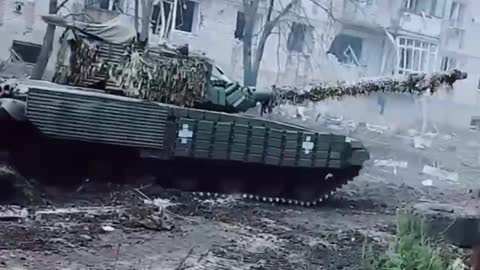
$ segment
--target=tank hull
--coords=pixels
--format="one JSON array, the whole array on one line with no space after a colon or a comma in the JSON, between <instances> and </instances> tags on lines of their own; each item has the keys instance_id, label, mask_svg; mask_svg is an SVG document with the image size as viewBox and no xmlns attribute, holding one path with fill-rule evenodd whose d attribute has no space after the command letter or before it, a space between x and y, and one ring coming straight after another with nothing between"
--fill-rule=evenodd
<instances>
[{"instance_id":1,"label":"tank hull","mask_svg":"<svg viewBox=\"0 0 480 270\"><path fill-rule=\"evenodd\" d=\"M42 177L49 181L61 182L66 180L79 182L85 179L97 179L121 181L147 174L154 176L162 186L175 188L205 196L237 193L249 199L305 205L316 205L358 175L364 162L369 159L369 154L359 142L339 135L321 133L298 126L252 117L181 107L100 93L61 85L51 86L30 87L26 103L26 117L37 135L28 140L32 143L18 144L24 149L17 149L16 163L34 177ZM34 163L28 153L33 151L40 155ZM35 164L46 163L32 168Z\"/></svg>"}]
</instances>

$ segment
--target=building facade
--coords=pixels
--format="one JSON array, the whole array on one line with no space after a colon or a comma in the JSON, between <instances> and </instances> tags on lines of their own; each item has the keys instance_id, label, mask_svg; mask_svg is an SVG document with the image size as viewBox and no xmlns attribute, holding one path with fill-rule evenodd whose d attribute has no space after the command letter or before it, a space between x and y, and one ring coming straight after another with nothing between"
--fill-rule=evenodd
<instances>
[{"instance_id":1,"label":"building facade","mask_svg":"<svg viewBox=\"0 0 480 270\"><path fill-rule=\"evenodd\" d=\"M460 68L470 73L470 79L461 83L466 90L455 98L460 102L471 103L475 100L479 82L480 55L478 34L480 34L480 1L470 0L301 0L301 5L296 8L280 22L266 43L264 56L260 66L258 83L262 85L283 84L293 85L318 80L352 79L357 77L427 72ZM242 2L238 0L181 0L181 5L172 13L176 16L174 29L169 38L169 42L179 45L188 43L191 50L202 52L213 59L233 78L239 80L243 78L242 45L245 23ZM46 26L39 16L48 13L48 0L0 0L0 59L4 60L16 56L27 62L34 63L42 42ZM60 13L64 15L82 14L86 19L104 23L121 12L133 17L135 0L69 0ZM161 8L157 3L152 12L152 26L150 30L150 43L159 42L157 29ZM253 45L258 44L258 34L261 30L267 14L266 1L261 1ZM278 14L291 0L277 0L274 15ZM49 67L50 71L56 56L53 52ZM164 6L164 14L169 14L169 6ZM62 29L57 29L57 38L61 33Z\"/></svg>"}]
</instances>

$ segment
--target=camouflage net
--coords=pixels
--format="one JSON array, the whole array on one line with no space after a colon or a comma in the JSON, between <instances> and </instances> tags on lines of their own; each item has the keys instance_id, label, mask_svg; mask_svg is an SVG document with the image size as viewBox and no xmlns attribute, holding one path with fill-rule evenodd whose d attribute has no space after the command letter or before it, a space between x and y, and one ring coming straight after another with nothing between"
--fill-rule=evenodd
<instances>
[{"instance_id":1,"label":"camouflage net","mask_svg":"<svg viewBox=\"0 0 480 270\"><path fill-rule=\"evenodd\" d=\"M122 90L126 96L184 106L193 107L196 101L205 99L209 85L210 71L210 65L206 58L191 56L183 56L178 51L166 50L159 48L146 50L134 44L125 46L117 44L109 44L99 41L92 41L87 38L76 36L75 42L71 44L72 53L70 59L68 68L57 66L53 82L82 86L90 84L94 81L112 81L114 85Z\"/></svg>"},{"instance_id":2,"label":"camouflage net","mask_svg":"<svg viewBox=\"0 0 480 270\"><path fill-rule=\"evenodd\" d=\"M74 43L73 52L70 61L70 68L67 74L67 81L72 84L77 85L81 82L89 77L99 73L104 67L105 63L104 63L98 59L98 53L99 49L97 45L91 43L86 40L81 38L77 38L77 42Z\"/></svg>"},{"instance_id":3,"label":"camouflage net","mask_svg":"<svg viewBox=\"0 0 480 270\"><path fill-rule=\"evenodd\" d=\"M415 95L419 95L427 93L434 94L443 86L447 87L447 90L452 88L453 84L458 80L462 80L467 78L467 74L458 70L453 70L449 72L441 72L433 73L429 75L425 74L412 74L406 77L400 78L384 78L373 80L365 80L352 84L348 84L344 82L340 82L336 85L322 84L313 87L309 90L285 89L274 87L274 94L276 98L291 100L297 102L302 102L306 100L317 102L329 99L340 99L346 96L354 97L363 95L367 95L380 92L385 93L405 93Z\"/></svg>"},{"instance_id":4,"label":"camouflage net","mask_svg":"<svg viewBox=\"0 0 480 270\"><path fill-rule=\"evenodd\" d=\"M160 102L190 107L194 106L195 101L205 98L207 91L210 76L209 73L210 69L207 62L203 59L199 58L181 56L173 57L166 57L155 51L148 51L143 52L132 50L120 64L114 64L109 66L109 77L124 90L127 96Z\"/></svg>"}]
</instances>

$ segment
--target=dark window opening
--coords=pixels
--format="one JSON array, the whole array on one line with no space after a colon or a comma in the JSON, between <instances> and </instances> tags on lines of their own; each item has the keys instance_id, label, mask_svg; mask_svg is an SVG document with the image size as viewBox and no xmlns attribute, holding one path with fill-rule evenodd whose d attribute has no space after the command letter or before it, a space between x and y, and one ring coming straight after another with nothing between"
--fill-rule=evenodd
<instances>
[{"instance_id":1,"label":"dark window opening","mask_svg":"<svg viewBox=\"0 0 480 270\"><path fill-rule=\"evenodd\" d=\"M236 23L236 27L234 33L234 38L243 41L245 28L245 24L246 22L244 13L239 11L238 13L237 11Z\"/></svg>"},{"instance_id":2,"label":"dark window opening","mask_svg":"<svg viewBox=\"0 0 480 270\"><path fill-rule=\"evenodd\" d=\"M24 13L23 12L24 3L19 1L16 1L15 4L15 8L14 12L20 14Z\"/></svg>"},{"instance_id":3,"label":"dark window opening","mask_svg":"<svg viewBox=\"0 0 480 270\"><path fill-rule=\"evenodd\" d=\"M109 10L110 3L112 2L112 11L121 11L121 0L85 0L85 6L91 8L96 8L100 9Z\"/></svg>"},{"instance_id":4,"label":"dark window opening","mask_svg":"<svg viewBox=\"0 0 480 270\"><path fill-rule=\"evenodd\" d=\"M447 56L442 58L441 67L441 71L449 71L455 68L456 68L456 60L453 58Z\"/></svg>"},{"instance_id":5,"label":"dark window opening","mask_svg":"<svg viewBox=\"0 0 480 270\"><path fill-rule=\"evenodd\" d=\"M176 16L175 21L175 29L186 32L193 32L193 24L195 11L197 3L193 1L188 1L188 0L178 4ZM160 27L161 26L160 5L155 5L152 14L152 27L153 33L159 33ZM167 2L163 2L164 12L165 19L168 20L171 5Z\"/></svg>"},{"instance_id":6,"label":"dark window opening","mask_svg":"<svg viewBox=\"0 0 480 270\"><path fill-rule=\"evenodd\" d=\"M361 58L363 44L363 40L361 38L344 34L340 34L335 37L329 50L329 52L335 55L340 63L347 64L351 64L358 65Z\"/></svg>"},{"instance_id":7,"label":"dark window opening","mask_svg":"<svg viewBox=\"0 0 480 270\"><path fill-rule=\"evenodd\" d=\"M304 46L306 39L307 25L299 23L293 23L289 34L287 40L287 47L288 51L303 52L304 50Z\"/></svg>"},{"instance_id":8,"label":"dark window opening","mask_svg":"<svg viewBox=\"0 0 480 270\"><path fill-rule=\"evenodd\" d=\"M404 0L404 8L413 12L417 14L421 14L423 12L427 15L438 17L443 17L443 15L446 3L446 0Z\"/></svg>"},{"instance_id":9,"label":"dark window opening","mask_svg":"<svg viewBox=\"0 0 480 270\"><path fill-rule=\"evenodd\" d=\"M22 61L24 62L33 64L36 63L38 57L40 53L42 46L38 44L31 43L14 40L12 43L12 47L11 47L14 59L18 61Z\"/></svg>"}]
</instances>

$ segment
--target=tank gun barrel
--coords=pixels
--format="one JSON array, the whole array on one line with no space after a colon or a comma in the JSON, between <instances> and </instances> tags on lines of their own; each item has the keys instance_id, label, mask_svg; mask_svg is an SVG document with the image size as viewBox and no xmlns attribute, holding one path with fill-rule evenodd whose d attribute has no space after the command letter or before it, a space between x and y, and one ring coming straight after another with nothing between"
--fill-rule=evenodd
<instances>
[{"instance_id":1,"label":"tank gun barrel","mask_svg":"<svg viewBox=\"0 0 480 270\"><path fill-rule=\"evenodd\" d=\"M468 74L457 69L447 72L437 72L429 74L411 74L402 78L393 78L367 79L354 83L355 84L340 82L334 85L328 84L321 84L313 86L310 90L305 91L287 90L281 89L274 87L275 97L291 100L309 100L315 102L331 99L339 99L346 96L350 96L354 97L364 95L381 92L386 93L396 93L421 94L428 93L433 94L438 91L441 86L446 86L451 89L454 83L459 80L463 80L467 78Z\"/></svg>"}]
</instances>

